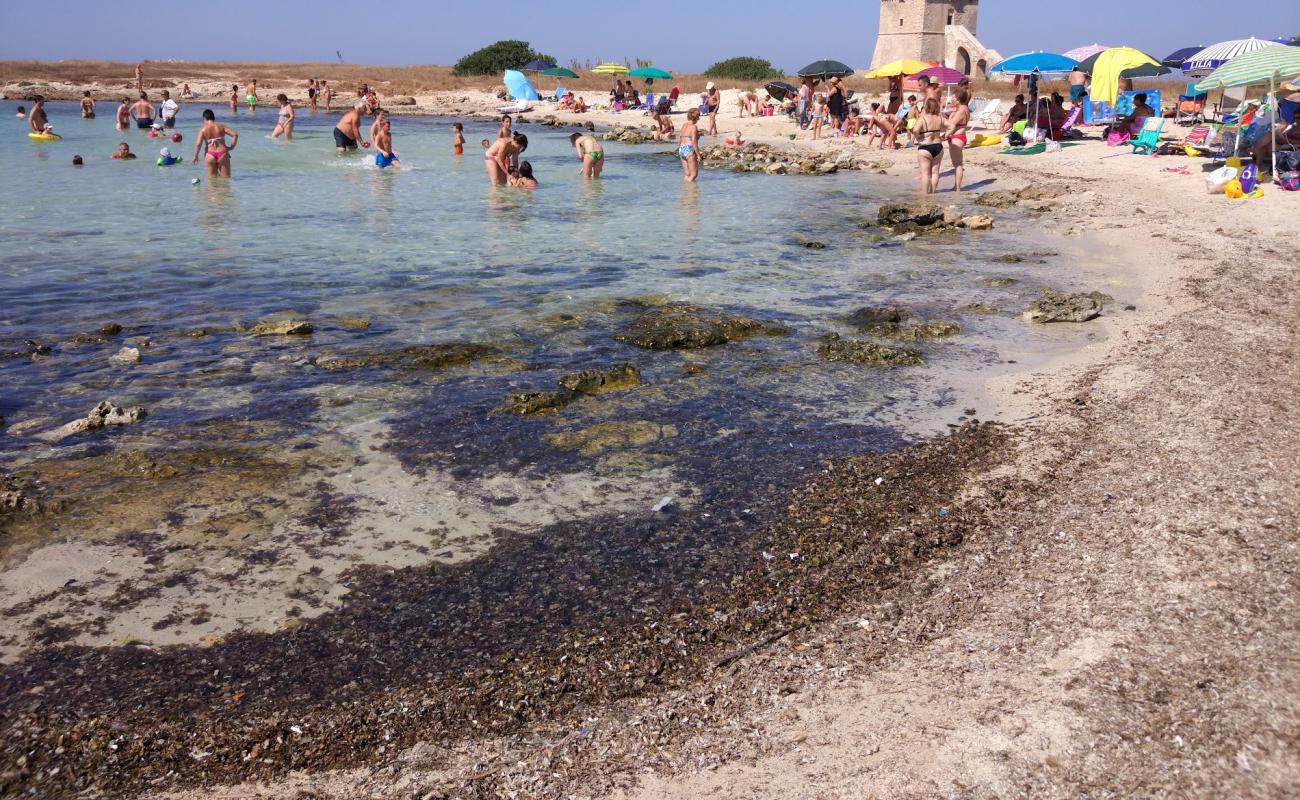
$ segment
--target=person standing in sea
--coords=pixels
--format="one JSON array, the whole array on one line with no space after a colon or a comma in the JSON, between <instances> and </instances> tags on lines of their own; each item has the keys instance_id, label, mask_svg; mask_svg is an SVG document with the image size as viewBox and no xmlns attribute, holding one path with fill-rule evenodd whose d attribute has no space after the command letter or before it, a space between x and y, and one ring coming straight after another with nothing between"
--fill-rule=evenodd
<instances>
[{"instance_id":1,"label":"person standing in sea","mask_svg":"<svg viewBox=\"0 0 1300 800\"><path fill-rule=\"evenodd\" d=\"M128 129L131 120L129 98L123 97L116 111L116 127L121 130Z\"/></svg>"},{"instance_id":2,"label":"person standing in sea","mask_svg":"<svg viewBox=\"0 0 1300 800\"><path fill-rule=\"evenodd\" d=\"M179 112L179 104L172 100L168 90L163 90L162 93L163 100L159 109L159 113L162 123L165 128L171 129L175 127L176 119Z\"/></svg>"},{"instance_id":3,"label":"person standing in sea","mask_svg":"<svg viewBox=\"0 0 1300 800\"><path fill-rule=\"evenodd\" d=\"M91 92L87 90L83 92L83 97L80 102L81 108L81 114L83 119L95 119L95 101L91 96Z\"/></svg>"},{"instance_id":4,"label":"person standing in sea","mask_svg":"<svg viewBox=\"0 0 1300 800\"><path fill-rule=\"evenodd\" d=\"M282 93L276 96L279 104L279 112L276 126L271 135L272 140L282 136L288 141L293 139L293 130L296 114L287 96Z\"/></svg>"},{"instance_id":5,"label":"person standing in sea","mask_svg":"<svg viewBox=\"0 0 1300 800\"><path fill-rule=\"evenodd\" d=\"M137 128L144 130L151 128L155 115L155 108L148 100L147 93L140 91L139 98L131 107L131 115L135 120Z\"/></svg>"},{"instance_id":6,"label":"person standing in sea","mask_svg":"<svg viewBox=\"0 0 1300 800\"><path fill-rule=\"evenodd\" d=\"M324 102L325 109L328 113L331 109L333 93L326 80L319 81L318 95Z\"/></svg>"},{"instance_id":7,"label":"person standing in sea","mask_svg":"<svg viewBox=\"0 0 1300 800\"><path fill-rule=\"evenodd\" d=\"M693 108L687 111L687 121L682 127L679 137L678 154L684 170L684 181L692 183L697 181L699 165L698 121L701 114L698 109Z\"/></svg>"},{"instance_id":8,"label":"person standing in sea","mask_svg":"<svg viewBox=\"0 0 1300 800\"><path fill-rule=\"evenodd\" d=\"M361 136L360 128L362 116L366 108L364 101L358 101L352 109L345 113L336 126L333 132L337 151L341 153L356 151L359 143L368 148L370 146L368 142L360 142Z\"/></svg>"},{"instance_id":9,"label":"person standing in sea","mask_svg":"<svg viewBox=\"0 0 1300 800\"><path fill-rule=\"evenodd\" d=\"M497 139L489 145L485 152L485 167L491 186L506 186L511 176L512 162L517 164L519 156L527 146L527 138L522 134L516 133L511 137Z\"/></svg>"},{"instance_id":10,"label":"person standing in sea","mask_svg":"<svg viewBox=\"0 0 1300 800\"><path fill-rule=\"evenodd\" d=\"M232 113L237 114L238 110L238 85L233 83L229 97L229 105Z\"/></svg>"},{"instance_id":11,"label":"person standing in sea","mask_svg":"<svg viewBox=\"0 0 1300 800\"><path fill-rule=\"evenodd\" d=\"M307 88L310 108L313 113L317 110L317 103L318 85L317 80L314 76L307 81Z\"/></svg>"},{"instance_id":12,"label":"person standing in sea","mask_svg":"<svg viewBox=\"0 0 1300 800\"><path fill-rule=\"evenodd\" d=\"M197 163L201 156L204 160L208 176L220 175L229 178L231 174L231 152L237 146L238 136L236 131L215 121L215 115L211 109L205 109L202 114L203 122L196 141L193 162ZM228 145L226 141L227 136L231 139Z\"/></svg>"},{"instance_id":13,"label":"person standing in sea","mask_svg":"<svg viewBox=\"0 0 1300 800\"><path fill-rule=\"evenodd\" d=\"M585 178L599 178L603 169L604 157L603 147L593 134L573 133L570 137L570 141L575 147L578 156L582 163L580 174Z\"/></svg>"},{"instance_id":14,"label":"person standing in sea","mask_svg":"<svg viewBox=\"0 0 1300 800\"><path fill-rule=\"evenodd\" d=\"M37 95L33 102L33 106L28 115L29 127L32 133L43 134L47 134L49 127L47 116L44 110L45 97Z\"/></svg>"}]
</instances>

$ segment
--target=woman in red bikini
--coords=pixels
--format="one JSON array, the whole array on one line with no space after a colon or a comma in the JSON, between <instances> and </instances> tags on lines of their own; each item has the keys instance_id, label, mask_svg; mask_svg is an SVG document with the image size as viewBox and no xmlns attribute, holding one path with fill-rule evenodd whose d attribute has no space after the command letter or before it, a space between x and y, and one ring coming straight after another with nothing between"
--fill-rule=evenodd
<instances>
[{"instance_id":1,"label":"woman in red bikini","mask_svg":"<svg viewBox=\"0 0 1300 800\"><path fill-rule=\"evenodd\" d=\"M204 122L198 134L194 153L193 162L197 163L202 156L209 176L221 175L228 178L231 174L231 159L230 154L237 144L238 134L232 129L215 121L215 116L211 109L205 109L202 114ZM226 136L230 136L230 143L226 143Z\"/></svg>"},{"instance_id":2,"label":"woman in red bikini","mask_svg":"<svg viewBox=\"0 0 1300 800\"><path fill-rule=\"evenodd\" d=\"M959 89L955 96L955 107L948 117L946 124L949 129L948 142L948 151L954 167L954 192L960 193L964 174L964 150L967 145L970 114L968 105L970 98L969 92L964 89Z\"/></svg>"}]
</instances>

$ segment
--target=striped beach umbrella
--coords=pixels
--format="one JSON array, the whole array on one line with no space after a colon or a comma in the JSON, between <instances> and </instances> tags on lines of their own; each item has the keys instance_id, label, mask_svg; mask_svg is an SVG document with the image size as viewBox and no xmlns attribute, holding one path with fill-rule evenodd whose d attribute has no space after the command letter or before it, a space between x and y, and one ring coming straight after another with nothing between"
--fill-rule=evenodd
<instances>
[{"instance_id":1,"label":"striped beach umbrella","mask_svg":"<svg viewBox=\"0 0 1300 800\"><path fill-rule=\"evenodd\" d=\"M1063 54L1068 58L1081 62L1110 48L1096 43L1093 44L1081 46L1068 51Z\"/></svg>"},{"instance_id":2,"label":"striped beach umbrella","mask_svg":"<svg viewBox=\"0 0 1300 800\"><path fill-rule=\"evenodd\" d=\"M610 63L612 64L601 64L591 70L593 74L602 75L621 75L629 73L628 67L622 64Z\"/></svg>"},{"instance_id":3,"label":"striped beach umbrella","mask_svg":"<svg viewBox=\"0 0 1300 800\"><path fill-rule=\"evenodd\" d=\"M1284 46L1276 42L1252 37L1251 38L1221 42L1207 47L1191 56L1179 66L1182 71L1196 77L1204 77L1229 61L1242 55L1264 49Z\"/></svg>"},{"instance_id":4,"label":"striped beach umbrella","mask_svg":"<svg viewBox=\"0 0 1300 800\"><path fill-rule=\"evenodd\" d=\"M1270 104L1273 126L1276 130L1277 112L1277 101L1276 92L1278 83L1300 76L1300 47L1278 45L1248 52L1229 61L1196 84L1196 91L1205 92L1210 90L1267 83L1272 100ZM1276 181L1276 147L1273 147L1273 173Z\"/></svg>"}]
</instances>

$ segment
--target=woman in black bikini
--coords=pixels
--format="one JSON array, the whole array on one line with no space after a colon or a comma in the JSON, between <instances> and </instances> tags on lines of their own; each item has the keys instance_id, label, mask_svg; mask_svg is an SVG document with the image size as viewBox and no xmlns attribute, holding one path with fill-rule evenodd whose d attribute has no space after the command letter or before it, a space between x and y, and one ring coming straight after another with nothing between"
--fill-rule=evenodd
<instances>
[{"instance_id":1,"label":"woman in black bikini","mask_svg":"<svg viewBox=\"0 0 1300 800\"><path fill-rule=\"evenodd\" d=\"M926 99L918 116L913 133L918 143L919 175L920 187L923 194L934 193L937 189L941 168L944 147L942 141L946 128L944 121L939 112L939 102L933 97Z\"/></svg>"}]
</instances>

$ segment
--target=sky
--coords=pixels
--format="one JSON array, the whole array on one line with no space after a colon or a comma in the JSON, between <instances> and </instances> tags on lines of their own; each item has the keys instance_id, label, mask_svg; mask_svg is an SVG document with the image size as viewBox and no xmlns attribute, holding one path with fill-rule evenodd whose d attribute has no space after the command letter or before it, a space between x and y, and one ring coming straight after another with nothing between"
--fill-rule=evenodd
<instances>
[{"instance_id":1,"label":"sky","mask_svg":"<svg viewBox=\"0 0 1300 800\"><path fill-rule=\"evenodd\" d=\"M217 1L4 0L6 27L0 59L44 59L334 62L338 50L350 64L453 64L460 56L501 38L521 38L561 62L646 59L670 71L698 73L715 61L743 54L767 59L789 73L816 59L833 58L864 69L868 64L879 19L878 1L852 0L809 6L787 0L730 1L670 0L642 3L565 0L499 0L481 4L459 0L387 0L377 3L324 0L222 0ZM1142 2L1133 0L1038 0L986 0L980 4L978 38L1004 55L1030 50L1063 51L1094 42L1138 47L1159 58L1181 47L1251 36L1266 38L1300 34L1300 0L1190 0Z\"/></svg>"}]
</instances>

